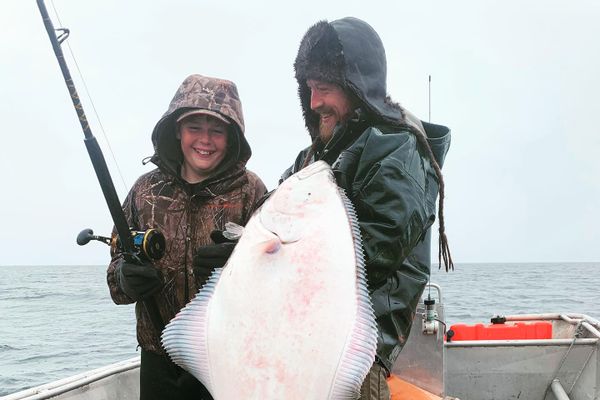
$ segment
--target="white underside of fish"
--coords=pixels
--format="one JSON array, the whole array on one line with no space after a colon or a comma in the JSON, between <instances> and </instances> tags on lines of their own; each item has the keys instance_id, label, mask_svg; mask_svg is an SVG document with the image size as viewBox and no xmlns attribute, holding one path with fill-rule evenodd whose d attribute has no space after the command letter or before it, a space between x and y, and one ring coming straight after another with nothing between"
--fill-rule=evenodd
<instances>
[{"instance_id":1,"label":"white underside of fish","mask_svg":"<svg viewBox=\"0 0 600 400\"><path fill-rule=\"evenodd\" d=\"M374 360L377 334L371 304L367 290L358 229L354 215L345 196L339 190L328 165L321 162L313 164L284 182L248 223L227 265L214 273L195 298L172 320L163 333L163 345L173 360L200 380L217 400L242 399L356 399L361 385Z\"/></svg>"}]
</instances>

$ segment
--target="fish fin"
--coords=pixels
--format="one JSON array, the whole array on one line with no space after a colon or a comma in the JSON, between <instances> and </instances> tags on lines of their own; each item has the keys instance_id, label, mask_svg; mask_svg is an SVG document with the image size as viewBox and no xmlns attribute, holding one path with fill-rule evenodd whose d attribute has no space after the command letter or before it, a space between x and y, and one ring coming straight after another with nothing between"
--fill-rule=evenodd
<instances>
[{"instance_id":1,"label":"fish fin","mask_svg":"<svg viewBox=\"0 0 600 400\"><path fill-rule=\"evenodd\" d=\"M211 382L208 353L208 334L207 330L208 304L214 293L216 285L224 268L216 268L204 286L200 289L195 298L190 301L169 323L163 331L161 339L164 348L172 361L197 378L207 389L211 392Z\"/></svg>"},{"instance_id":2,"label":"fish fin","mask_svg":"<svg viewBox=\"0 0 600 400\"><path fill-rule=\"evenodd\" d=\"M239 240L239 239L242 235L244 231L244 227L235 223L231 222L226 222L225 226L225 230L223 232L223 236L228 239L231 240Z\"/></svg>"},{"instance_id":3,"label":"fish fin","mask_svg":"<svg viewBox=\"0 0 600 400\"><path fill-rule=\"evenodd\" d=\"M354 243L356 262L357 308L357 320L346 344L346 349L339 365L331 392L331 399L346 399L349 393L353 393L359 398L361 385L375 361L378 333L371 299L368 291L362 239L354 206L341 187L340 196L344 205L351 229Z\"/></svg>"}]
</instances>

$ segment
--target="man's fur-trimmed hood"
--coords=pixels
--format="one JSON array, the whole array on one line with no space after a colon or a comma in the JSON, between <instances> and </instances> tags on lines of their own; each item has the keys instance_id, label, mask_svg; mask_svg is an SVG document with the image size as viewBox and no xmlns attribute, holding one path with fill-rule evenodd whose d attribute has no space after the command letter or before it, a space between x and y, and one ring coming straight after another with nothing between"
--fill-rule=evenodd
<instances>
[{"instance_id":1,"label":"man's fur-trimmed hood","mask_svg":"<svg viewBox=\"0 0 600 400\"><path fill-rule=\"evenodd\" d=\"M318 134L319 116L310 109L310 90L306 83L307 78L336 83L352 93L361 101L364 111L378 120L402 124L404 117L402 108L397 104L393 103L387 95L386 81L387 73L387 63L383 43L373 28L365 22L357 18L347 17L333 22L321 21L312 26L302 39L294 65L296 78L299 86L299 95L307 128L314 139Z\"/></svg>"},{"instance_id":2,"label":"man's fur-trimmed hood","mask_svg":"<svg viewBox=\"0 0 600 400\"><path fill-rule=\"evenodd\" d=\"M224 79L212 78L196 74L188 76L177 90L166 112L156 125L151 136L155 153L151 161L167 173L175 177L179 177L179 170L183 160L180 142L176 137L177 124L176 120L183 113L195 109L204 109L219 113L229 121L227 155L213 176L220 175L234 168L243 168L251 155L251 149L244 135L244 123L241 103L236 86L233 82Z\"/></svg>"}]
</instances>

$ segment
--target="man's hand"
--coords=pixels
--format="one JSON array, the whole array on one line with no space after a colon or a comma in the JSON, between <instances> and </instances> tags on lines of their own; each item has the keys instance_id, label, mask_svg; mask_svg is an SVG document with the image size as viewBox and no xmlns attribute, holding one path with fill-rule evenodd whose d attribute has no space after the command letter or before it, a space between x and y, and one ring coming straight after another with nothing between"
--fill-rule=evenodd
<instances>
[{"instance_id":1,"label":"man's hand","mask_svg":"<svg viewBox=\"0 0 600 400\"><path fill-rule=\"evenodd\" d=\"M139 264L127 262L125 260L121 260L115 269L116 279L119 286L124 293L132 299L136 301L146 299L160 290L163 286L163 281L160 271L150 263Z\"/></svg>"}]
</instances>

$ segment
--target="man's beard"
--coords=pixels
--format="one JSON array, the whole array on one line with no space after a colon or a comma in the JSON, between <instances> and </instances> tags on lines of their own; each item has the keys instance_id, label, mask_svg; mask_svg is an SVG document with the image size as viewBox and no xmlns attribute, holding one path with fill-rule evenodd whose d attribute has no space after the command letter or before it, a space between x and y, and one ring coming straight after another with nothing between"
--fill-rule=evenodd
<instances>
[{"instance_id":1,"label":"man's beard","mask_svg":"<svg viewBox=\"0 0 600 400\"><path fill-rule=\"evenodd\" d=\"M322 142L326 144L332 137L336 124L328 125L324 124L321 118L319 121L319 137L321 138Z\"/></svg>"}]
</instances>

